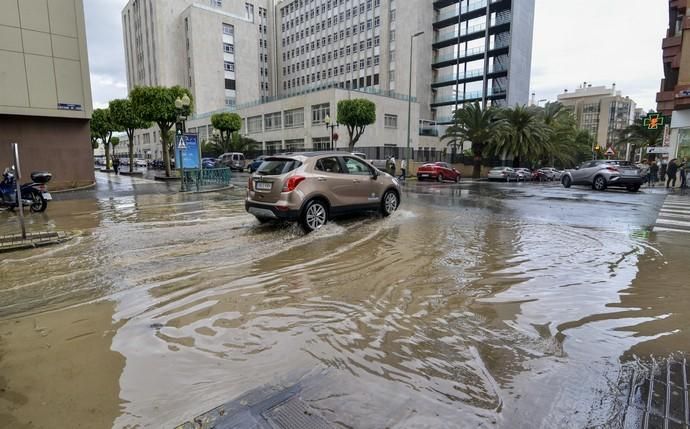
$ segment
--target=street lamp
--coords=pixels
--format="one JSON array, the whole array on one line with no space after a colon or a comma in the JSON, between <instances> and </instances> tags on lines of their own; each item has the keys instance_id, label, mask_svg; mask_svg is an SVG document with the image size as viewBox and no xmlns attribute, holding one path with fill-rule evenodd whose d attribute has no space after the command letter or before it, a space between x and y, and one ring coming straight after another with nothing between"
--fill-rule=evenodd
<instances>
[{"instance_id":1,"label":"street lamp","mask_svg":"<svg viewBox=\"0 0 690 429\"><path fill-rule=\"evenodd\" d=\"M413 48L413 44L414 38L425 33L421 31L414 34L410 36L410 45L409 68L409 75L408 98L407 138L405 159L406 161L406 171L410 171L410 164L409 166L410 158L410 154L411 124L411 102L412 80L412 68Z\"/></svg>"},{"instance_id":2,"label":"street lamp","mask_svg":"<svg viewBox=\"0 0 690 429\"><path fill-rule=\"evenodd\" d=\"M333 124L331 119L329 115L325 115L327 116L324 119L325 125L327 129L330 129L330 146L331 150L335 150L334 145L333 139L334 135L334 128L338 128L340 126L337 122Z\"/></svg>"}]
</instances>

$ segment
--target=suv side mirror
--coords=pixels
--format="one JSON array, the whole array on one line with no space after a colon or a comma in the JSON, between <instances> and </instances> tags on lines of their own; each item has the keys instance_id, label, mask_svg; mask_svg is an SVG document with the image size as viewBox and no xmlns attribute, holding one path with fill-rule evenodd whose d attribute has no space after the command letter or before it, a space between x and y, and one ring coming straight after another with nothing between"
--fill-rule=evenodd
<instances>
[{"instance_id":1,"label":"suv side mirror","mask_svg":"<svg viewBox=\"0 0 690 429\"><path fill-rule=\"evenodd\" d=\"M574 166L576 167L573 169L578 170L580 169L580 166Z\"/></svg>"},{"instance_id":2,"label":"suv side mirror","mask_svg":"<svg viewBox=\"0 0 690 429\"><path fill-rule=\"evenodd\" d=\"M374 180L377 180L379 173L377 169L373 169L372 172L371 178Z\"/></svg>"}]
</instances>

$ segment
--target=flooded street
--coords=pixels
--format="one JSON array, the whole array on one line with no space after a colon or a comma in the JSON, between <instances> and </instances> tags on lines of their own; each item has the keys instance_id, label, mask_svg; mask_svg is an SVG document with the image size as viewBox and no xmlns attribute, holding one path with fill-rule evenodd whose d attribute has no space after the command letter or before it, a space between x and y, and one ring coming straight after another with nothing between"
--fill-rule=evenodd
<instances>
[{"instance_id":1,"label":"flooded street","mask_svg":"<svg viewBox=\"0 0 690 429\"><path fill-rule=\"evenodd\" d=\"M591 427L606 423L610 415L604 404L623 362L690 351L690 233L651 232L666 196L662 193L595 192L549 184L511 183L409 184L400 209L392 217L362 216L338 220L307 236L293 225L261 225L243 209L244 190L180 196L163 184L112 182L100 175L97 191L57 196L45 213L28 216L28 228L73 231L76 238L57 246L0 255L0 427L25 428L171 428L260 386L304 382L302 398L336 428ZM0 213L0 235L17 231L14 215Z\"/></svg>"}]
</instances>

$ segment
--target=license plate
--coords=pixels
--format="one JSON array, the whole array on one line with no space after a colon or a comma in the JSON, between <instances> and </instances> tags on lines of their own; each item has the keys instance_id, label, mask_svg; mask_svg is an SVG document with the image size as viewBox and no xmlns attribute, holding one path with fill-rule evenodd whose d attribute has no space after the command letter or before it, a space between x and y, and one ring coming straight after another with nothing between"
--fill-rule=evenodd
<instances>
[{"instance_id":1,"label":"license plate","mask_svg":"<svg viewBox=\"0 0 690 429\"><path fill-rule=\"evenodd\" d=\"M52 197L50 193L46 192L42 193L43 198L46 200L52 200Z\"/></svg>"},{"instance_id":2,"label":"license plate","mask_svg":"<svg viewBox=\"0 0 690 429\"><path fill-rule=\"evenodd\" d=\"M427 177L430 175L426 174L421 174L421 177Z\"/></svg>"},{"instance_id":3,"label":"license plate","mask_svg":"<svg viewBox=\"0 0 690 429\"><path fill-rule=\"evenodd\" d=\"M255 182L255 188L258 190L271 190L272 187L272 183L268 182Z\"/></svg>"}]
</instances>

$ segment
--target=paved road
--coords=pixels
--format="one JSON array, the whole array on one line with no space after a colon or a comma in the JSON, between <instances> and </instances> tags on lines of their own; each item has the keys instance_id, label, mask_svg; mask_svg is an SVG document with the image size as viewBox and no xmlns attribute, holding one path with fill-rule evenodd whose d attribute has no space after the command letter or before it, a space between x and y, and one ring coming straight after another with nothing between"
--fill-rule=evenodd
<instances>
[{"instance_id":1,"label":"paved road","mask_svg":"<svg viewBox=\"0 0 690 429\"><path fill-rule=\"evenodd\" d=\"M27 215L28 228L76 231L79 236L59 247L19 252L0 261L0 416L8 427L111 427L171 427L260 386L304 381L300 400L327 421L358 428L405 427L610 427L608 401L621 362L690 350L690 294L687 265L690 234L678 232L687 214L688 194L649 188L635 194L613 189L601 192L549 183L407 183L400 210L387 219L367 215L335 220L316 233L305 235L292 225L259 225L243 208L245 175L233 175L239 189L209 194L178 194L175 185L99 174L95 190L58 195L46 213ZM12 214L0 214L0 234L17 226Z\"/></svg>"}]
</instances>

